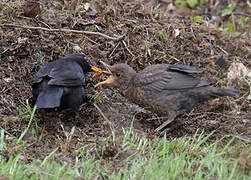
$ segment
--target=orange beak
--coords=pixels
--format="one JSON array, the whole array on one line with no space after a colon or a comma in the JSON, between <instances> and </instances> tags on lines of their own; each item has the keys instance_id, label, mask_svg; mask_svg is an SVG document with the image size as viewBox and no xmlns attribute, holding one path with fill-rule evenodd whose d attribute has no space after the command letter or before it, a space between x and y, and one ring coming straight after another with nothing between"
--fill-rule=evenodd
<instances>
[{"instance_id":1,"label":"orange beak","mask_svg":"<svg viewBox=\"0 0 251 180\"><path fill-rule=\"evenodd\" d=\"M104 72L102 70L92 65L91 66L92 71L96 72L97 73L102 74Z\"/></svg>"},{"instance_id":2,"label":"orange beak","mask_svg":"<svg viewBox=\"0 0 251 180\"><path fill-rule=\"evenodd\" d=\"M111 75L111 72L107 71L103 71L99 68L95 66L91 65L91 69L95 72L99 74L103 74L101 73Z\"/></svg>"}]
</instances>

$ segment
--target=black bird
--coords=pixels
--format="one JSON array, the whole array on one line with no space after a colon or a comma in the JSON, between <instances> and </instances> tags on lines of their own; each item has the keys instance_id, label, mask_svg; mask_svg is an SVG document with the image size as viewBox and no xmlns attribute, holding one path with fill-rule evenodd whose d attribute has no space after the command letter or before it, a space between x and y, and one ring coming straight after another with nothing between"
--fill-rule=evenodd
<instances>
[{"instance_id":1,"label":"black bird","mask_svg":"<svg viewBox=\"0 0 251 180\"><path fill-rule=\"evenodd\" d=\"M192 74L202 72L202 71L190 66L182 65L178 65L158 64L150 66L139 72L138 73L126 64L115 64L111 66L103 62L101 62L112 74L108 79L96 85L96 86L113 87L118 88L123 95L133 102L161 116L168 117L169 120L166 121L155 130L159 131L174 120L177 116L191 110L203 102L212 99L225 96L234 96L238 94L238 90L230 88L219 88L211 86L211 83L192 76Z\"/></svg>"},{"instance_id":2,"label":"black bird","mask_svg":"<svg viewBox=\"0 0 251 180\"><path fill-rule=\"evenodd\" d=\"M80 105L86 101L85 88L86 84L85 77L85 73L93 71L100 74L102 73L102 70L94 66L89 62L86 62L85 55L81 54L70 54L70 55L63 57L42 66L40 70L36 74L33 80L32 87L33 100L33 104L39 109L45 108L46 109L56 108L63 109L71 109L74 115L78 115Z\"/></svg>"}]
</instances>

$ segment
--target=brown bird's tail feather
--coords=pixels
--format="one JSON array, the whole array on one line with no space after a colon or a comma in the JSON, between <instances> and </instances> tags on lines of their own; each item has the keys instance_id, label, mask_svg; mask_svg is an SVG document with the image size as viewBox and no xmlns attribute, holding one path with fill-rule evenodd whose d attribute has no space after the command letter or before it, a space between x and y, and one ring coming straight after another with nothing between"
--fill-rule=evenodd
<instances>
[{"instance_id":1,"label":"brown bird's tail feather","mask_svg":"<svg viewBox=\"0 0 251 180\"><path fill-rule=\"evenodd\" d=\"M227 96L234 96L239 94L239 91L235 89L231 88L220 88L212 87L211 95L218 97Z\"/></svg>"}]
</instances>

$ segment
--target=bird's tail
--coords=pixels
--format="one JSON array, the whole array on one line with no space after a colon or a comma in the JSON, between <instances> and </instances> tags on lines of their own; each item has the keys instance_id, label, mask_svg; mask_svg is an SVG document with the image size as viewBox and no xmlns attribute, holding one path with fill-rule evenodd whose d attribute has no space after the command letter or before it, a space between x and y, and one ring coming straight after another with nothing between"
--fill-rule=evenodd
<instances>
[{"instance_id":1,"label":"bird's tail","mask_svg":"<svg viewBox=\"0 0 251 180\"><path fill-rule=\"evenodd\" d=\"M205 87L201 87L197 89L195 89L190 92L192 94L187 94L191 97L188 99L192 99L193 103L197 104L201 102L207 101L213 99L225 96L234 96L239 94L239 91L235 89L231 88L219 88L211 86L207 86ZM189 104L188 101L187 103Z\"/></svg>"},{"instance_id":2,"label":"bird's tail","mask_svg":"<svg viewBox=\"0 0 251 180\"><path fill-rule=\"evenodd\" d=\"M43 82L34 89L33 90L36 99L35 100L35 104L37 107L37 109L46 108L54 108L59 107L61 102L61 98L63 94L63 88L58 86L52 86L48 85L48 81L46 80L43 81Z\"/></svg>"},{"instance_id":3,"label":"bird's tail","mask_svg":"<svg viewBox=\"0 0 251 180\"><path fill-rule=\"evenodd\" d=\"M211 90L210 92L211 96L219 97L228 96L234 96L239 94L239 91L235 89L231 88L222 88L212 87L211 85Z\"/></svg>"}]
</instances>

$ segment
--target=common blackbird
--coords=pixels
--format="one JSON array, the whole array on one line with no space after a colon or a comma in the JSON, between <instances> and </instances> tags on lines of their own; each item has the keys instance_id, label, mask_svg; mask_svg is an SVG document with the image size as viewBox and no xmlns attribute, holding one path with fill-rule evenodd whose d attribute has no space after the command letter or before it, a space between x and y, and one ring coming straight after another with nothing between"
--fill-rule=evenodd
<instances>
[{"instance_id":1,"label":"common blackbird","mask_svg":"<svg viewBox=\"0 0 251 180\"><path fill-rule=\"evenodd\" d=\"M36 74L33 80L32 87L33 101L37 108L38 109L44 108L48 109L53 108L65 109L70 108L73 114L77 115L79 113L79 109L80 105L86 101L85 88L86 84L85 77L85 73L93 71L97 73L102 73L102 70L94 66L89 62L85 61L85 56L82 54L70 54L70 55L63 57L42 66L40 70Z\"/></svg>"},{"instance_id":2,"label":"common blackbird","mask_svg":"<svg viewBox=\"0 0 251 180\"><path fill-rule=\"evenodd\" d=\"M134 103L139 105L161 116L168 117L168 119L154 131L159 131L174 120L176 116L180 115L187 111L191 110L200 103L205 101L223 96L234 96L238 94L238 90L227 88L219 88L211 86L210 82L194 77L190 74L203 72L202 71L190 66L184 65L175 65L159 64L150 66L139 72L138 73L126 64L117 64L110 66L103 62L101 62L112 74L104 81L97 84L96 86L113 87L118 88L122 94Z\"/></svg>"}]
</instances>

